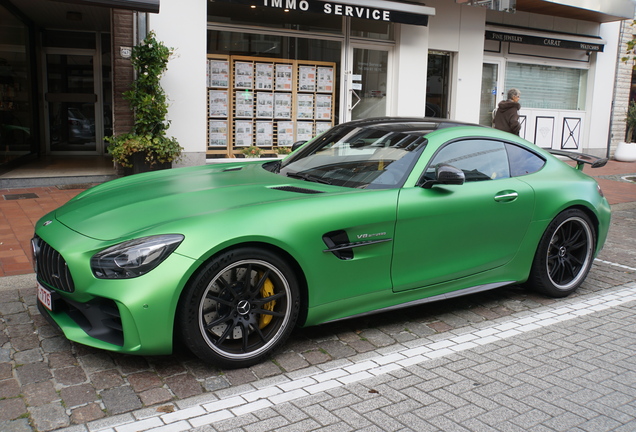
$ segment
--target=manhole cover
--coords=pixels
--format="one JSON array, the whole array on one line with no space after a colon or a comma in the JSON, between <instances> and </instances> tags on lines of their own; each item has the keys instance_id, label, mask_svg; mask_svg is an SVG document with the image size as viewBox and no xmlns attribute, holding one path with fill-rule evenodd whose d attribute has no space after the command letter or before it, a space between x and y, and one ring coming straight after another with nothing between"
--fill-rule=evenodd
<instances>
[{"instance_id":1,"label":"manhole cover","mask_svg":"<svg viewBox=\"0 0 636 432\"><path fill-rule=\"evenodd\" d=\"M13 200L30 199L34 199L39 198L37 194L33 193L23 193L21 194L11 194L3 195L4 199L7 200Z\"/></svg>"}]
</instances>

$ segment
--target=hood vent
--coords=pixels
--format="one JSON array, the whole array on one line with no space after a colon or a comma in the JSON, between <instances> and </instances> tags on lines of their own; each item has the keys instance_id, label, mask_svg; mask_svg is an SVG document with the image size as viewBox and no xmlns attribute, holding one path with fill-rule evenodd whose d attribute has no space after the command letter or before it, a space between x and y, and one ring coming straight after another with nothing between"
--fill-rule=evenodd
<instances>
[{"instance_id":1,"label":"hood vent","mask_svg":"<svg viewBox=\"0 0 636 432\"><path fill-rule=\"evenodd\" d=\"M234 167L222 170L224 171L222 172L226 172L239 171L243 169L243 167L241 166L237 167Z\"/></svg>"},{"instance_id":2,"label":"hood vent","mask_svg":"<svg viewBox=\"0 0 636 432\"><path fill-rule=\"evenodd\" d=\"M281 186L279 187L275 187L271 188L271 189L297 193L308 194L312 194L325 193L322 191L316 190L297 187L291 186Z\"/></svg>"}]
</instances>

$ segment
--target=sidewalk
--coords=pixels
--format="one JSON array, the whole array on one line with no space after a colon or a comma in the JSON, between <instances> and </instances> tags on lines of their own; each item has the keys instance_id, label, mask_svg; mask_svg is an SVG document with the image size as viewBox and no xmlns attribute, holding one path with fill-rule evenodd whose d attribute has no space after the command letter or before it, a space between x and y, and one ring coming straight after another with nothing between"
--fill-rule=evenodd
<instances>
[{"instance_id":1,"label":"sidewalk","mask_svg":"<svg viewBox=\"0 0 636 432\"><path fill-rule=\"evenodd\" d=\"M39 218L58 207L82 191L88 185L79 185L75 190L72 186L56 187L46 187L23 189L0 189L1 198L0 203L0 277L32 273L31 252L30 240L33 234L33 227ZM592 170L588 165L583 172L596 177L609 202L613 204L636 201L636 163L617 162L612 160L604 167ZM633 178L633 182L623 180L623 176Z\"/></svg>"}]
</instances>

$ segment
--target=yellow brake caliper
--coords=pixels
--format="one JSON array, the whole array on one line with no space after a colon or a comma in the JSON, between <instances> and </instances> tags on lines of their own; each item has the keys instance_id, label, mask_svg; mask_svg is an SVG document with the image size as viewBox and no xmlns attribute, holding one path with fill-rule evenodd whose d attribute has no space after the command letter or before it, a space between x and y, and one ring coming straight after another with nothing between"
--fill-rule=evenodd
<instances>
[{"instance_id":1,"label":"yellow brake caliper","mask_svg":"<svg viewBox=\"0 0 636 432\"><path fill-rule=\"evenodd\" d=\"M263 298L271 297L274 293L274 286L268 277L265 281L260 291ZM259 320L259 328L262 329L268 325L271 321L273 317L268 314L261 314ZM277 301L273 300L263 305L263 309L264 309L272 312Z\"/></svg>"}]
</instances>

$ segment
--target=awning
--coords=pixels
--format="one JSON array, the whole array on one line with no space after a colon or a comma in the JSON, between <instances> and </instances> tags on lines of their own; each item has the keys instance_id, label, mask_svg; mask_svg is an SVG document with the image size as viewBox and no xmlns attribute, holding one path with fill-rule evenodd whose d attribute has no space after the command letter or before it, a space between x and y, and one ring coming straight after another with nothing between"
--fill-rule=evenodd
<instances>
[{"instance_id":1,"label":"awning","mask_svg":"<svg viewBox=\"0 0 636 432\"><path fill-rule=\"evenodd\" d=\"M608 22L617 21L634 18L635 6L631 0L516 0L516 10L554 16L597 22Z\"/></svg>"},{"instance_id":2,"label":"awning","mask_svg":"<svg viewBox=\"0 0 636 432\"><path fill-rule=\"evenodd\" d=\"M599 37L574 35L557 33L545 33L531 30L508 28L502 29L486 26L485 40L492 40L513 43L534 45L566 49L582 50L590 52L603 52L605 43L603 39Z\"/></svg>"},{"instance_id":3,"label":"awning","mask_svg":"<svg viewBox=\"0 0 636 432\"><path fill-rule=\"evenodd\" d=\"M159 13L159 0L56 0L60 2L77 4L91 6L96 6L120 9L128 9L142 12Z\"/></svg>"},{"instance_id":4,"label":"awning","mask_svg":"<svg viewBox=\"0 0 636 432\"><path fill-rule=\"evenodd\" d=\"M365 19L377 21L393 22L407 24L427 26L429 15L435 15L435 9L421 4L384 0L339 0L335 2L320 0L214 0L220 2L242 4L257 7L275 8L283 10L292 10L302 12L310 12L331 15Z\"/></svg>"}]
</instances>

